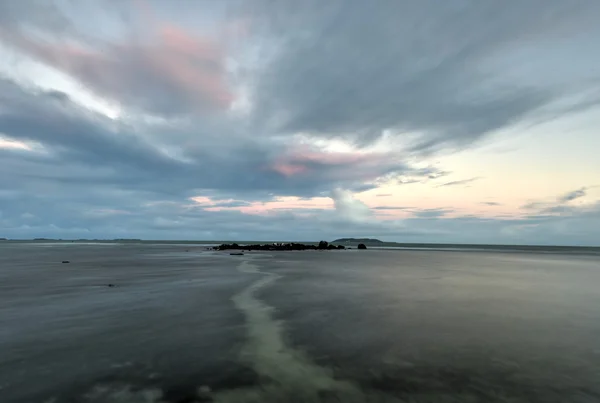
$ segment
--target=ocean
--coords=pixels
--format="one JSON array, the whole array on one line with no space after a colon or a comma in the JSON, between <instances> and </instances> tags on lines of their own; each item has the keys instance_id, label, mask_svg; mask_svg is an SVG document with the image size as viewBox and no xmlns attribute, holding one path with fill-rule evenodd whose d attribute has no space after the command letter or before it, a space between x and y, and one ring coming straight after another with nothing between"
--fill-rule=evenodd
<instances>
[{"instance_id":1,"label":"ocean","mask_svg":"<svg viewBox=\"0 0 600 403\"><path fill-rule=\"evenodd\" d=\"M242 257L207 250L206 245L126 242L98 243L0 242L0 403L65 403L320 402L600 402L600 255L551 250L476 250L397 249L247 253Z\"/></svg>"}]
</instances>

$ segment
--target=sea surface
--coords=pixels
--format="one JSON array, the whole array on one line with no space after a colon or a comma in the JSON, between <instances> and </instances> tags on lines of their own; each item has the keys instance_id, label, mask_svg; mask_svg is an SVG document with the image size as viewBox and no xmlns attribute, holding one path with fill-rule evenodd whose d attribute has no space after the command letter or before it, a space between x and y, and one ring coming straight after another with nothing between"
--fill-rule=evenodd
<instances>
[{"instance_id":1,"label":"sea surface","mask_svg":"<svg viewBox=\"0 0 600 403\"><path fill-rule=\"evenodd\" d=\"M450 250L361 250L249 253L237 257L194 244L0 242L0 403L243 402L574 402L600 402L600 256L592 254Z\"/></svg>"}]
</instances>

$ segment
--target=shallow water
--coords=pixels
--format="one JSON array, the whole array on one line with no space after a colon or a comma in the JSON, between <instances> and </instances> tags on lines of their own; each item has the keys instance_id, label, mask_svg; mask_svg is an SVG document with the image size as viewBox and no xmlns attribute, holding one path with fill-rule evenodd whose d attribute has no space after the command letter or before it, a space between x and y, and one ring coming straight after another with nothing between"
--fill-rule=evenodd
<instances>
[{"instance_id":1,"label":"shallow water","mask_svg":"<svg viewBox=\"0 0 600 403\"><path fill-rule=\"evenodd\" d=\"M391 250L255 253L239 256L210 252L199 246L132 244L39 245L0 243L0 402L182 402L205 401L228 402L362 402L600 402L600 274L600 260L597 256L521 253Z\"/></svg>"}]
</instances>

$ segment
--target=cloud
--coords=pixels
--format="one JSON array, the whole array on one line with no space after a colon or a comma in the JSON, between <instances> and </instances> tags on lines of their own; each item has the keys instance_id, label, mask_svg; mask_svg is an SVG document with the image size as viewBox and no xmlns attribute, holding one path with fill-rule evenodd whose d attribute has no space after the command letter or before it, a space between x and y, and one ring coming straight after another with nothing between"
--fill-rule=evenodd
<instances>
[{"instance_id":1,"label":"cloud","mask_svg":"<svg viewBox=\"0 0 600 403\"><path fill-rule=\"evenodd\" d=\"M547 201L531 201L521 206L522 209L527 210L538 210L539 213L546 214L559 214L571 211L576 208L569 204L570 202L585 197L589 188L590 187L583 187L578 189L565 193L556 197L555 200Z\"/></svg>"},{"instance_id":2,"label":"cloud","mask_svg":"<svg viewBox=\"0 0 600 403\"><path fill-rule=\"evenodd\" d=\"M465 185L481 179L483 179L480 177L473 177L473 178L462 180L453 181L444 183L437 186L438 187L456 186L461 185Z\"/></svg>"},{"instance_id":3,"label":"cloud","mask_svg":"<svg viewBox=\"0 0 600 403\"><path fill-rule=\"evenodd\" d=\"M440 170L440 171L430 173L428 177L430 179L437 179L451 174L451 172L449 171L444 171Z\"/></svg>"},{"instance_id":4,"label":"cloud","mask_svg":"<svg viewBox=\"0 0 600 403\"><path fill-rule=\"evenodd\" d=\"M23 25L40 27L57 32L61 32L71 27L70 21L57 6L54 2L42 0L33 0L27 3L11 1L4 1L0 2L0 25L3 29L7 27L14 28L18 28Z\"/></svg>"},{"instance_id":5,"label":"cloud","mask_svg":"<svg viewBox=\"0 0 600 403\"><path fill-rule=\"evenodd\" d=\"M339 176L344 176L349 170L354 168L366 180L370 180L386 174L401 171L412 171L414 170L396 159L392 153L368 153L346 152L325 152L304 148L294 147L291 153L287 153L278 157L271 167L272 170L289 177L293 176L304 175L313 176L325 167L336 168ZM332 174L335 174L332 169Z\"/></svg>"},{"instance_id":6,"label":"cloud","mask_svg":"<svg viewBox=\"0 0 600 403\"><path fill-rule=\"evenodd\" d=\"M187 129L173 130L169 136L170 142L165 145L162 138L154 134L162 128L147 127L144 133L130 125L114 121L77 105L66 94L25 88L10 80L0 79L0 133L4 133L3 144L21 148L28 147L25 142L34 142L41 145L42 153L5 153L6 162L13 163L18 176L51 181L67 181L80 184L90 183L140 188L160 193L165 192L187 197L201 190L235 191L248 197L250 193L263 194L275 191L278 195L315 196L339 186L357 191L375 187L378 180L402 174L425 175L421 170L406 164L390 153L326 152L298 147L291 153L280 143L240 137L234 142L207 134L200 138L191 137ZM301 165L303 172L293 174L280 167ZM177 142L187 143L187 147L168 148ZM235 135L235 130L224 124L222 127Z\"/></svg>"},{"instance_id":7,"label":"cloud","mask_svg":"<svg viewBox=\"0 0 600 403\"><path fill-rule=\"evenodd\" d=\"M121 43L106 43L93 48L86 44L70 43L54 40L45 40L29 35L21 30L0 30L0 40L13 47L71 76L96 93L123 107L136 108L155 114L166 115L195 112L201 112L215 108L229 108L235 98L227 82L224 49L215 39L192 34L174 25L160 21L151 22L145 27L152 33L146 38L130 39Z\"/></svg>"},{"instance_id":8,"label":"cloud","mask_svg":"<svg viewBox=\"0 0 600 403\"><path fill-rule=\"evenodd\" d=\"M538 202L529 202L521 206L522 209L528 210L537 209L546 206L546 203Z\"/></svg>"},{"instance_id":9,"label":"cloud","mask_svg":"<svg viewBox=\"0 0 600 403\"><path fill-rule=\"evenodd\" d=\"M480 204L488 206L500 206L503 204L496 202L481 202Z\"/></svg>"},{"instance_id":10,"label":"cloud","mask_svg":"<svg viewBox=\"0 0 600 403\"><path fill-rule=\"evenodd\" d=\"M410 184L419 183L423 180L421 180L414 178L400 178L395 182L399 185L403 185Z\"/></svg>"},{"instance_id":11,"label":"cloud","mask_svg":"<svg viewBox=\"0 0 600 403\"><path fill-rule=\"evenodd\" d=\"M439 208L434 208L432 209L426 209L413 211L413 213L415 217L424 218L435 218L442 217L449 213L453 211L454 210L449 209Z\"/></svg>"},{"instance_id":12,"label":"cloud","mask_svg":"<svg viewBox=\"0 0 600 403\"><path fill-rule=\"evenodd\" d=\"M339 216L351 222L361 222L369 219L372 215L372 211L367 205L353 197L352 193L346 190L338 189L334 189L331 194L335 209Z\"/></svg>"},{"instance_id":13,"label":"cloud","mask_svg":"<svg viewBox=\"0 0 600 403\"><path fill-rule=\"evenodd\" d=\"M429 1L396 2L383 0L375 7L366 7L359 2L333 3L327 7L293 6L287 1L277 5L259 1L250 9L236 7L226 2L222 7L237 13L237 17L219 22L224 28L243 15L248 27L242 44L251 56L233 58L227 41L218 28L203 34L158 18L150 3L143 7L131 8L118 2L110 3L115 16L125 8L133 14L123 37L103 41L75 31L58 36L57 23L50 24L28 15L42 15L43 8L7 6L12 19L25 21L50 35L36 36L15 23L1 31L0 40L71 76L98 94L125 108L163 115L215 112L232 106L240 88L246 88L254 131L269 135L282 135L303 132L322 137L342 137L364 145L382 136L385 129L401 138L405 133L418 134L412 149L428 150L446 146L464 146L523 119L557 99L566 89L518 83L498 70L488 71L488 61L498 53L518 49L526 38L572 35L579 30L594 27L588 17L600 7L589 1L566 7L562 1L554 0L505 5L473 4L464 9L453 3L441 7ZM68 20L60 8L45 5L58 20ZM219 5L202 10L209 15L219 15ZM414 32L419 32L420 44L414 45ZM295 172L296 167L281 167L287 172ZM75 6L69 13L86 10ZM368 30L357 30L356 26L369 26ZM227 66L230 58L237 69ZM540 9L544 9L544 19L539 18Z\"/></svg>"},{"instance_id":14,"label":"cloud","mask_svg":"<svg viewBox=\"0 0 600 403\"><path fill-rule=\"evenodd\" d=\"M562 203L566 203L577 199L586 196L586 191L588 190L584 187L567 193L563 195L558 198L558 201Z\"/></svg>"},{"instance_id":15,"label":"cloud","mask_svg":"<svg viewBox=\"0 0 600 403\"><path fill-rule=\"evenodd\" d=\"M425 180L432 172L436 172L436 168L418 168L406 163L393 152L335 151L324 151L317 148L299 145L295 145L277 156L265 169L283 177L288 181L297 183L306 182L313 183L320 181L334 183L338 187L360 192L376 188L381 184L388 182L399 183L413 183Z\"/></svg>"},{"instance_id":16,"label":"cloud","mask_svg":"<svg viewBox=\"0 0 600 403\"><path fill-rule=\"evenodd\" d=\"M177 163L167 157L157 148L152 145L144 138L120 125L114 124L106 118L81 108L71 102L66 94L60 94L55 91L27 90L11 81L0 78L0 131L13 140L38 142L48 151L53 151L45 155L46 161L61 158L92 164L105 163L113 163L115 168L119 166L138 167L151 172L159 170L171 171ZM40 170L40 174L49 173Z\"/></svg>"},{"instance_id":17,"label":"cloud","mask_svg":"<svg viewBox=\"0 0 600 403\"><path fill-rule=\"evenodd\" d=\"M553 0L510 4L474 3L464 8L453 2L442 5L429 1L381 1L374 7L365 7L361 2L333 3L325 7L292 7L284 1L276 6L269 3L254 16L269 34L279 38L272 59L264 70L257 72L258 84L254 95L258 120L267 122L270 129L277 132L309 132L328 137L344 135L360 143L369 143L382 136L384 130L421 134L413 149L428 150L447 145L467 145L490 133L507 127L525 118L556 99L558 89L513 82L500 71L486 71L487 61L498 53L521 46L524 40L546 35L571 34L584 27L593 27L585 14L599 7L591 2L581 2L577 7ZM368 26L368 30L357 30L357 26ZM540 10L544 10L544 18L540 19Z\"/></svg>"}]
</instances>

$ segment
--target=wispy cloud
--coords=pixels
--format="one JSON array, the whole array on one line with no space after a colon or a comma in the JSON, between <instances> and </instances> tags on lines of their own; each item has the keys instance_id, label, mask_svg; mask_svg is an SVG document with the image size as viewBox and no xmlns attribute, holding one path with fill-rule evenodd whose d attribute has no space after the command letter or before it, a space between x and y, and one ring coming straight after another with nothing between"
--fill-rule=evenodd
<instances>
[{"instance_id":1,"label":"wispy cloud","mask_svg":"<svg viewBox=\"0 0 600 403\"><path fill-rule=\"evenodd\" d=\"M378 210L406 210L411 208L412 207L400 206L375 206L377 207L372 207L373 209Z\"/></svg>"},{"instance_id":2,"label":"wispy cloud","mask_svg":"<svg viewBox=\"0 0 600 403\"><path fill-rule=\"evenodd\" d=\"M587 188L583 187L582 188L574 190L570 192L566 193L558 198L558 201L562 203L566 203L583 197L586 196L587 192Z\"/></svg>"},{"instance_id":3,"label":"wispy cloud","mask_svg":"<svg viewBox=\"0 0 600 403\"><path fill-rule=\"evenodd\" d=\"M577 208L570 203L586 196L589 189L594 188L593 187L582 187L558 196L553 200L545 200L531 201L521 206L522 209L527 210L535 210L542 214L564 214L572 211Z\"/></svg>"},{"instance_id":4,"label":"wispy cloud","mask_svg":"<svg viewBox=\"0 0 600 403\"><path fill-rule=\"evenodd\" d=\"M509 126L553 102L558 95L557 90L528 84L508 85L502 72L494 70L495 77L480 69L489 58L512 47L519 48L525 37L552 36L560 29L564 34L575 28L574 20L591 27L592 22L585 14L599 8L586 1L586 7L567 7L559 0L522 3L477 5L464 12L459 12L453 4L432 8L428 2L384 2L375 7L365 7L359 2L335 3L325 7L294 7L293 12L285 2L273 8L270 2L263 4L278 21L262 16L272 35L282 38L282 44L271 64L260 74L256 96L258 117L271 121L272 130L283 132L313 132L325 137L345 135L353 137L356 142L369 143L381 137L384 131L415 132L423 134L412 149L419 151L429 151L445 146L467 146L493 132ZM419 29L422 46L413 47L413 33ZM289 28L312 26L311 33L302 32ZM539 9L546 9L547 20L539 20ZM356 26L369 26L369 31L357 32ZM424 20L434 29L422 29Z\"/></svg>"},{"instance_id":5,"label":"wispy cloud","mask_svg":"<svg viewBox=\"0 0 600 403\"><path fill-rule=\"evenodd\" d=\"M522 205L521 208L527 210L538 209L548 205L547 204L547 203L533 201Z\"/></svg>"},{"instance_id":6,"label":"wispy cloud","mask_svg":"<svg viewBox=\"0 0 600 403\"><path fill-rule=\"evenodd\" d=\"M482 202L479 204L490 206L500 206L503 204L496 202L492 202L488 201L486 202Z\"/></svg>"},{"instance_id":7,"label":"wispy cloud","mask_svg":"<svg viewBox=\"0 0 600 403\"><path fill-rule=\"evenodd\" d=\"M481 177L473 177L473 178L462 180L453 181L444 183L437 186L438 187L457 186L462 185L466 185L475 181L482 179Z\"/></svg>"},{"instance_id":8,"label":"wispy cloud","mask_svg":"<svg viewBox=\"0 0 600 403\"><path fill-rule=\"evenodd\" d=\"M425 209L412 211L415 217L424 218L437 218L442 217L449 213L453 212L453 210L444 208L435 208L431 209Z\"/></svg>"},{"instance_id":9,"label":"wispy cloud","mask_svg":"<svg viewBox=\"0 0 600 403\"><path fill-rule=\"evenodd\" d=\"M423 179L413 178L401 178L396 181L396 183L399 185L404 185L418 183L422 182Z\"/></svg>"}]
</instances>

